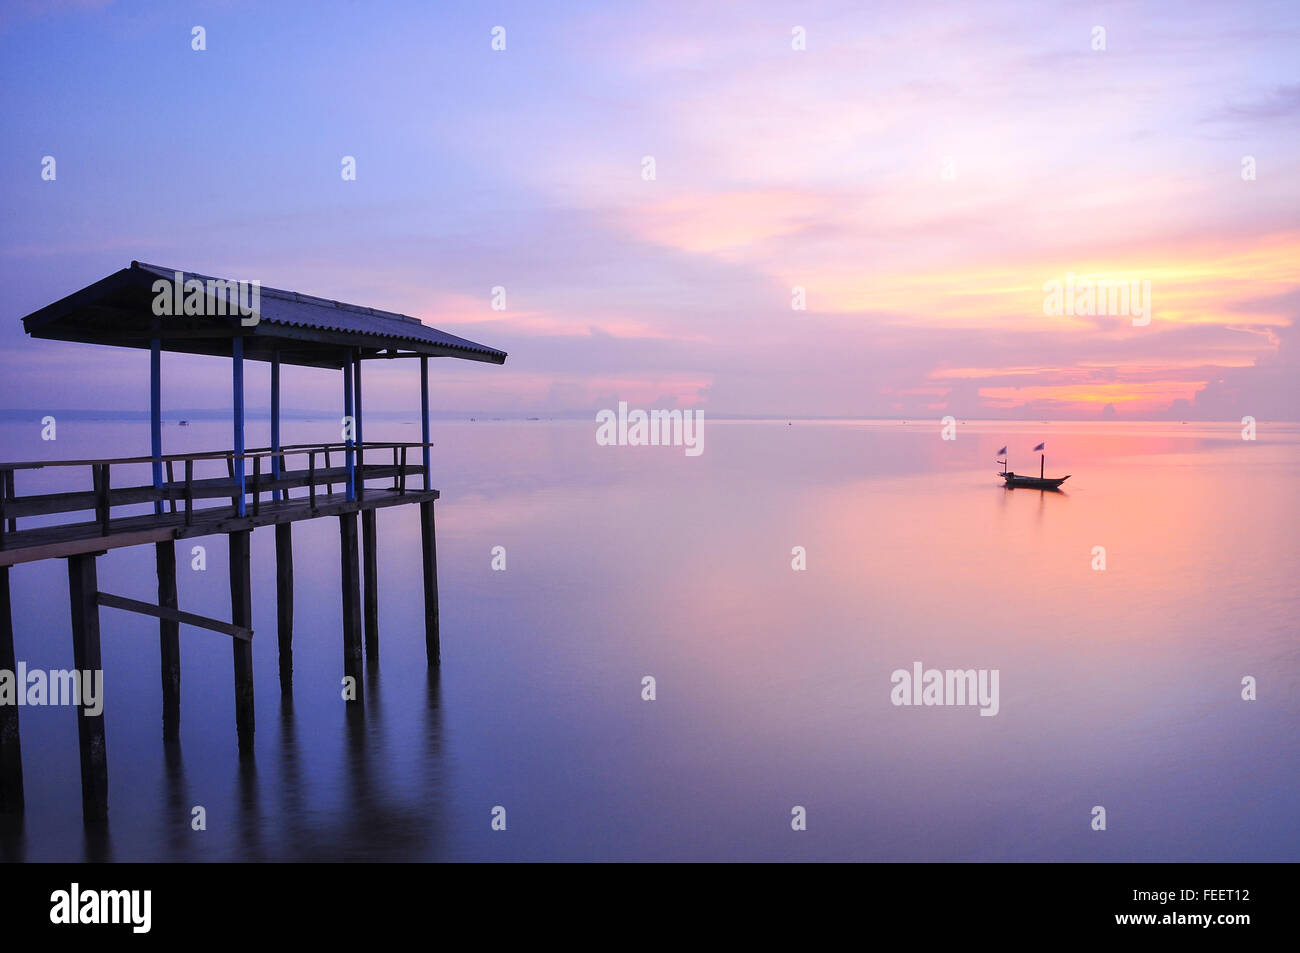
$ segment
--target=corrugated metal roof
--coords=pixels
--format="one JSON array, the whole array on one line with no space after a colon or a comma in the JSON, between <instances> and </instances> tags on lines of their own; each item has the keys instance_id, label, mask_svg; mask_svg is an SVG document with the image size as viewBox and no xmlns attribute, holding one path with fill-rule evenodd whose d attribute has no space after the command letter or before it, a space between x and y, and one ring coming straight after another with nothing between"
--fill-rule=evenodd
<instances>
[{"instance_id":1,"label":"corrugated metal roof","mask_svg":"<svg viewBox=\"0 0 1300 953\"><path fill-rule=\"evenodd\" d=\"M426 325L414 317L281 289L259 284L260 319L279 325L375 336L391 340L420 342L475 352L504 360L506 352L471 341ZM182 281L194 279L204 282L229 282L233 280L136 261L130 267L173 281L177 272L183 276Z\"/></svg>"}]
</instances>

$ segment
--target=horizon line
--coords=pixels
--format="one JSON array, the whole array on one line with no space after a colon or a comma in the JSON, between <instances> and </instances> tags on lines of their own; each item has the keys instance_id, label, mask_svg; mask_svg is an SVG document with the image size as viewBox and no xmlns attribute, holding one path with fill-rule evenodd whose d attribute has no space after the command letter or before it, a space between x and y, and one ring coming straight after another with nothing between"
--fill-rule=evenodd
<instances>
[{"instance_id":1,"label":"horizon line","mask_svg":"<svg viewBox=\"0 0 1300 953\"><path fill-rule=\"evenodd\" d=\"M666 410L693 410L704 412L712 419L770 421L884 421L905 423L927 421L942 423L945 417L954 417L958 422L1021 423L1187 423L1241 424L1240 418L1217 418L1105 417L960 417L954 414L935 417L834 414L829 415L736 413L697 407L673 407ZM520 410L478 409L449 411L430 409L430 419L461 420L473 418L539 420L588 420L600 409L563 410L547 411L538 409ZM75 418L150 419L149 410L73 408L0 408L0 419L24 418L30 415L61 415ZM178 408L163 415L163 420L229 420L231 411L211 408ZM311 409L281 409L281 419L316 420L334 419L334 413ZM378 409L365 411L364 417L392 419L419 415L418 411L404 411ZM270 407L245 407L245 417L270 417ZM1300 418L1263 418L1267 423L1300 423Z\"/></svg>"}]
</instances>

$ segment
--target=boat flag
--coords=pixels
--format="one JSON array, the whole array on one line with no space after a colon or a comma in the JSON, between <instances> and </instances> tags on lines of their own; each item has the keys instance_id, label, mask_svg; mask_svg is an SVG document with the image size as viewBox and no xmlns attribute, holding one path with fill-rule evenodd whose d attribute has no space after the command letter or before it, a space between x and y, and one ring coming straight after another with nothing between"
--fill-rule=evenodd
<instances>
[{"instance_id":1,"label":"boat flag","mask_svg":"<svg viewBox=\"0 0 1300 953\"><path fill-rule=\"evenodd\" d=\"M1001 456L1005 455L1007 451L1007 447L1005 446L998 451L997 450L996 456Z\"/></svg>"},{"instance_id":2,"label":"boat flag","mask_svg":"<svg viewBox=\"0 0 1300 953\"><path fill-rule=\"evenodd\" d=\"M1034 447L1034 452L1043 451L1045 448L1045 442Z\"/></svg>"}]
</instances>

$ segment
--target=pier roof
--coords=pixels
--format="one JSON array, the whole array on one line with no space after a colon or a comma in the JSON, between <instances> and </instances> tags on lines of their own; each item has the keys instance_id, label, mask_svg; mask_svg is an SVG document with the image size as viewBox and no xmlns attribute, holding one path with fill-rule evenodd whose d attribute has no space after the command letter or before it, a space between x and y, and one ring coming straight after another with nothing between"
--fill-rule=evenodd
<instances>
[{"instance_id":1,"label":"pier roof","mask_svg":"<svg viewBox=\"0 0 1300 953\"><path fill-rule=\"evenodd\" d=\"M129 266L22 318L26 332L36 338L149 349L153 339L160 339L162 350L233 357L233 338L243 337L243 357L269 362L277 350L282 363L341 369L354 352L367 359L402 356L450 357L503 364L506 352L444 332L410 316L274 288L258 284L257 323L246 324L237 309L239 300L236 281L134 261ZM175 282L179 274L182 291L173 301L180 305L188 282L198 281L204 287L202 298L194 300L202 314L156 314L157 281Z\"/></svg>"}]
</instances>

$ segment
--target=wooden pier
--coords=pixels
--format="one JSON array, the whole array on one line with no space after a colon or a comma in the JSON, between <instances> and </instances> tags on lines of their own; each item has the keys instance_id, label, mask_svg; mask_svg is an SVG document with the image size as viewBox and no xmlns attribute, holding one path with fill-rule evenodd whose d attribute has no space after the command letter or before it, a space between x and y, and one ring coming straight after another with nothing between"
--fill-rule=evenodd
<instances>
[{"instance_id":1,"label":"wooden pier","mask_svg":"<svg viewBox=\"0 0 1300 953\"><path fill-rule=\"evenodd\" d=\"M53 558L67 559L74 663L78 671L101 669L100 608L138 613L158 620L163 740L179 738L181 626L200 627L229 637L232 645L236 727L241 753L251 757L255 723L250 542L255 528L274 525L276 536L277 626L280 692L291 695L294 585L292 526L296 521L331 516L339 519L344 678L351 678L352 706L363 704L363 658L379 658L376 509L406 504L419 505L427 661L431 667L441 663L434 508L440 494L431 484L428 397L428 358L450 357L501 364L507 354L428 327L414 318L263 287L256 319L236 309L235 283L136 263L23 319L29 335L150 350L151 453L148 457L0 463L0 670L16 671L11 602L12 566ZM230 358L233 366L232 448L208 453L163 455L161 444L160 355L165 349ZM344 439L336 444L280 445L280 364L342 369ZM419 358L422 432L420 442L379 443L363 441L362 361ZM182 610L177 599L176 540L221 534L229 539L230 620L211 619ZM96 559L114 548L153 544L158 586L156 604L100 591ZM83 815L89 822L104 819L108 811L107 745L102 714L94 717L78 706ZM244 447L244 361L270 362L271 447L251 450ZM17 705L0 705L0 813L23 811L23 779ZM33 471L71 468L80 474L83 490L18 493L34 484ZM192 314L158 316L157 295L169 280L196 296Z\"/></svg>"}]
</instances>

